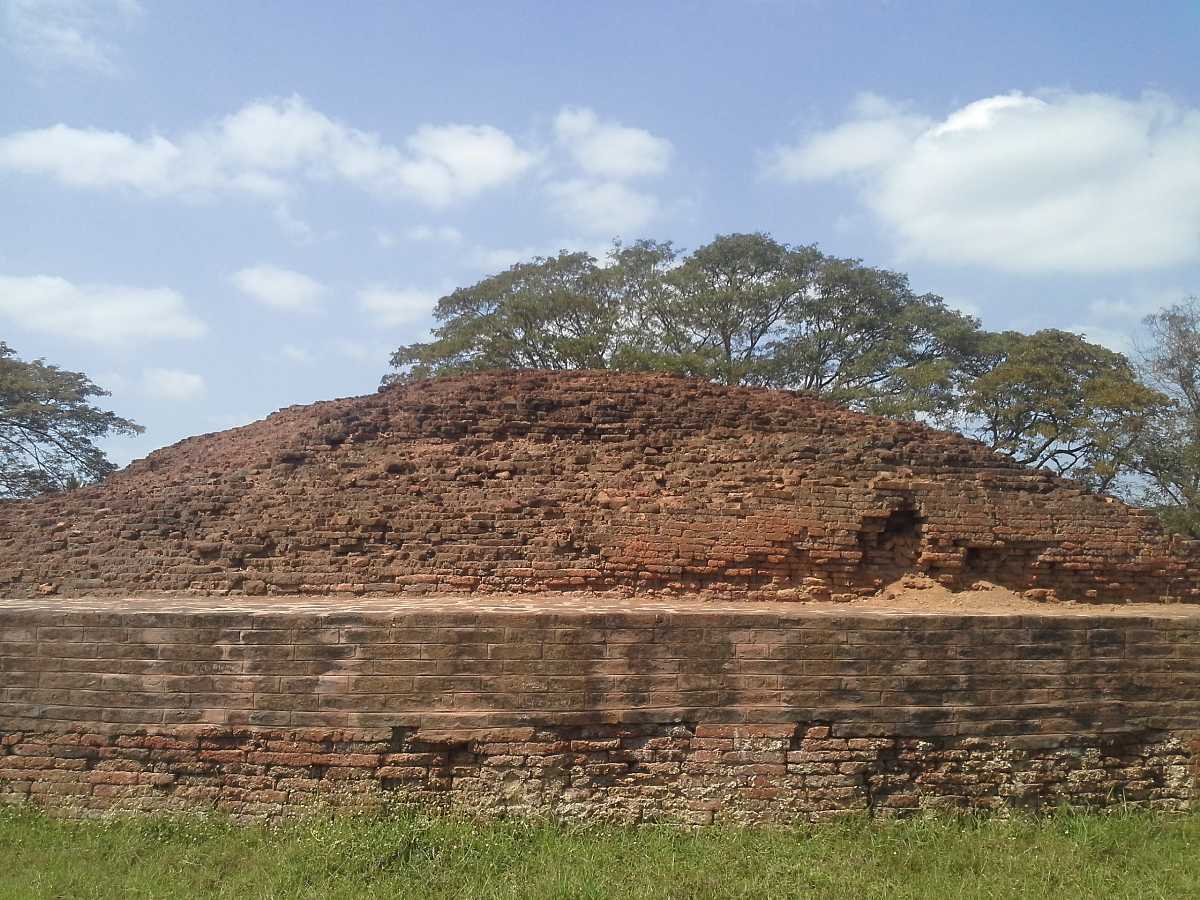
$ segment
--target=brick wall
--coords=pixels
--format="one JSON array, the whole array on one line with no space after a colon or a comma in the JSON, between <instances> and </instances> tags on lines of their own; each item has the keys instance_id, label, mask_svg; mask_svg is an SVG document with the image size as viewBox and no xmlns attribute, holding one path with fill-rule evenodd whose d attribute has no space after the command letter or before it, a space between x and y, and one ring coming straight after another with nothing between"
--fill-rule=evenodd
<instances>
[{"instance_id":1,"label":"brick wall","mask_svg":"<svg viewBox=\"0 0 1200 900\"><path fill-rule=\"evenodd\" d=\"M1153 516L1040 472L1029 471L955 434L852 412L787 392L730 388L670 377L588 372L490 374L405 385L371 396L291 408L245 428L194 438L155 453L96 487L0 506L0 591L10 596L202 592L244 594L516 593L573 590L799 600L849 599L872 593L904 572L924 572L955 588L983 580L1040 597L1118 602L1200 600L1200 544L1165 537Z\"/></svg>"},{"instance_id":2,"label":"brick wall","mask_svg":"<svg viewBox=\"0 0 1200 900\"><path fill-rule=\"evenodd\" d=\"M863 810L884 814L915 808L1101 804L1122 800L1166 808L1185 808L1194 796L1190 744L1200 732L1200 618L1180 615L956 615L832 612L782 604L710 606L583 602L514 607L468 602L387 601L191 604L169 613L142 602L0 602L0 798L66 805L76 809L214 807L242 815L272 815L306 808L317 799L339 804L377 803L395 797L492 812L548 812L568 818L777 821Z\"/></svg>"}]
</instances>

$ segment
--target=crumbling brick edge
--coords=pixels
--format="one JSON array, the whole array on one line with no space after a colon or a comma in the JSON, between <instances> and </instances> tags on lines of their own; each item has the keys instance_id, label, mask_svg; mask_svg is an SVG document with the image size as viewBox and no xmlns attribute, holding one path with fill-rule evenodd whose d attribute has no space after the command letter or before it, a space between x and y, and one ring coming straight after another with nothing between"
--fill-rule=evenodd
<instances>
[{"instance_id":1,"label":"crumbling brick edge","mask_svg":"<svg viewBox=\"0 0 1200 900\"><path fill-rule=\"evenodd\" d=\"M894 818L922 811L1042 811L1062 804L1099 808L1123 803L1163 811L1187 811L1195 796L1195 745L1165 735L1129 734L1087 739L1074 736L1019 736L988 738L838 737L836 724L681 725L528 727L375 731L244 729L193 727L6 733L0 739L0 802L28 802L80 817L118 811L141 813L215 812L247 819L279 819L317 809L373 811L394 803L494 817L520 815L575 821L765 824L812 821L852 814Z\"/></svg>"}]
</instances>

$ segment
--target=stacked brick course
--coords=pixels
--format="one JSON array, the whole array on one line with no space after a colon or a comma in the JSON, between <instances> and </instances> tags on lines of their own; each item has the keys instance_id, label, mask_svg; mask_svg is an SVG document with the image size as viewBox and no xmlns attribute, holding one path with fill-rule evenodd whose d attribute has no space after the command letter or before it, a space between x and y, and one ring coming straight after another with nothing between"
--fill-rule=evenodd
<instances>
[{"instance_id":1,"label":"stacked brick course","mask_svg":"<svg viewBox=\"0 0 1200 900\"><path fill-rule=\"evenodd\" d=\"M560 603L488 604L466 601L198 601L168 614L149 601L16 601L0 607L0 800L66 805L78 811L215 809L240 815L272 816L311 809L315 802L359 806L394 798L492 813L547 813L574 819L767 822L812 819L849 812L892 815L918 809L1031 808L1062 802L1099 805L1123 801L1165 809L1185 808L1194 796L1190 749L1200 726L1200 617L1188 615L925 615L817 610L801 605L607 603L564 597Z\"/></svg>"},{"instance_id":2,"label":"stacked brick course","mask_svg":"<svg viewBox=\"0 0 1200 900\"><path fill-rule=\"evenodd\" d=\"M99 486L0 507L0 592L14 596L178 592L251 594L504 593L556 590L677 593L760 599L844 599L872 592L904 572L921 571L957 588L981 579L1049 598L1107 601L1200 600L1200 555L1194 545L1165 537L1152 517L1040 472L1026 470L957 435L854 413L791 393L721 387L667 376L524 372L482 375L405 385L365 397L291 408L245 428L194 438L153 454Z\"/></svg>"}]
</instances>

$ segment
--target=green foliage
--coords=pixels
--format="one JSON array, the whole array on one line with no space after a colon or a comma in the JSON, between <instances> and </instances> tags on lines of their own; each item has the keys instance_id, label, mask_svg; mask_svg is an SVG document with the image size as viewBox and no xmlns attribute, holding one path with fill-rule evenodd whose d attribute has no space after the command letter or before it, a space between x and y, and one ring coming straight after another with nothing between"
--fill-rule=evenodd
<instances>
[{"instance_id":1,"label":"green foliage","mask_svg":"<svg viewBox=\"0 0 1200 900\"><path fill-rule=\"evenodd\" d=\"M99 479L115 469L94 442L111 434L133 434L143 430L137 424L96 407L91 399L108 395L81 373L67 371L39 360L28 362L17 359L13 350L0 341L0 498L17 498L70 488Z\"/></svg>"},{"instance_id":2,"label":"green foliage","mask_svg":"<svg viewBox=\"0 0 1200 900\"><path fill-rule=\"evenodd\" d=\"M950 310L935 294L915 295L903 274L863 266L861 261L826 257L814 247L785 245L763 234L723 234L682 259L669 243L642 241L627 247L615 245L604 265L585 253L566 253L521 264L440 299L435 314L440 323L431 342L402 346L391 359L396 371L385 382L493 368L600 368L689 374L728 384L745 384L810 391L862 408L903 416L938 407L949 388L957 361L975 342L979 323Z\"/></svg>"},{"instance_id":3,"label":"green foliage","mask_svg":"<svg viewBox=\"0 0 1200 900\"><path fill-rule=\"evenodd\" d=\"M441 323L431 342L408 345L396 351L390 363L402 372L384 381L430 377L459 372L520 368L565 369L614 367L616 356L627 353L630 299L638 297L644 280L656 277L658 269L672 258L671 246L643 242L626 249L614 246L611 267L601 267L590 254L561 252L558 256L521 263L467 288L461 288L439 300L435 315Z\"/></svg>"},{"instance_id":4,"label":"green foliage","mask_svg":"<svg viewBox=\"0 0 1200 900\"><path fill-rule=\"evenodd\" d=\"M1200 538L1200 299L1193 297L1150 316L1144 321L1151 341L1140 353L1145 379L1170 398L1170 405L1149 418L1143 438L1138 444L1132 467L1142 478L1139 500L1158 510L1166 526L1172 530Z\"/></svg>"},{"instance_id":5,"label":"green foliage","mask_svg":"<svg viewBox=\"0 0 1200 900\"><path fill-rule=\"evenodd\" d=\"M1030 467L1042 467L1081 480L1098 490L1107 490L1129 464L1151 418L1170 405L1167 397L1141 383L1127 358L1070 332L1043 330L1030 335L1010 331L988 335L979 343L976 356L968 363L959 401L960 426L997 450Z\"/></svg>"},{"instance_id":6,"label":"green foliage","mask_svg":"<svg viewBox=\"0 0 1200 900\"><path fill-rule=\"evenodd\" d=\"M812 285L820 255L813 247L791 248L758 233L720 236L691 254L680 265L666 272L646 303L637 310L641 327L638 332L647 359L655 359L655 367L682 371L725 384L776 384L778 374L772 341L781 334L785 319Z\"/></svg>"},{"instance_id":7,"label":"green foliage","mask_svg":"<svg viewBox=\"0 0 1200 900\"><path fill-rule=\"evenodd\" d=\"M933 294L915 295L905 274L865 266L858 260L822 258L810 289L787 311L785 330L773 347L776 360L776 385L812 392L853 407L895 416L910 416L918 412L936 415L948 400L953 376L980 340L979 321L947 308L941 298Z\"/></svg>"},{"instance_id":8,"label":"green foliage","mask_svg":"<svg viewBox=\"0 0 1200 900\"><path fill-rule=\"evenodd\" d=\"M990 898L1180 898L1200 895L1200 865L1194 849L1200 837L1200 818L1114 811L1102 814L1064 811L1045 817L927 817L901 822L875 822L854 818L812 826L768 828L586 827L513 820L490 822L409 813L300 820L270 828L236 825L221 819L108 819L78 822L51 819L27 810L0 810L0 900L143 898L257 898L341 900L378 897L467 898L784 898Z\"/></svg>"}]
</instances>

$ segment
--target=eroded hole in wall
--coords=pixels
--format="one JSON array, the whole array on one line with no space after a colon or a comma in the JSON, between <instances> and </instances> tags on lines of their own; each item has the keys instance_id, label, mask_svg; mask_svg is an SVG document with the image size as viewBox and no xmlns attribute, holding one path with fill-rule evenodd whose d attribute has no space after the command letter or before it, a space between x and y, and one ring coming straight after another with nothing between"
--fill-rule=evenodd
<instances>
[{"instance_id":1,"label":"eroded hole in wall","mask_svg":"<svg viewBox=\"0 0 1200 900\"><path fill-rule=\"evenodd\" d=\"M984 576L993 574L1005 564L1004 552L984 547L967 547L964 552L963 567L965 573L969 575Z\"/></svg>"},{"instance_id":2,"label":"eroded hole in wall","mask_svg":"<svg viewBox=\"0 0 1200 900\"><path fill-rule=\"evenodd\" d=\"M910 507L902 507L877 515L864 517L859 533L859 543L862 553L861 565L866 574L886 583L916 569L921 550L922 536L922 520L917 511Z\"/></svg>"},{"instance_id":3,"label":"eroded hole in wall","mask_svg":"<svg viewBox=\"0 0 1200 900\"><path fill-rule=\"evenodd\" d=\"M961 575L962 582L967 586L976 581L987 582L1018 591L1034 586L1034 577L1039 568L1037 564L1038 558L1045 548L1043 544L1017 543L1007 543L999 546L969 546L964 548Z\"/></svg>"}]
</instances>

